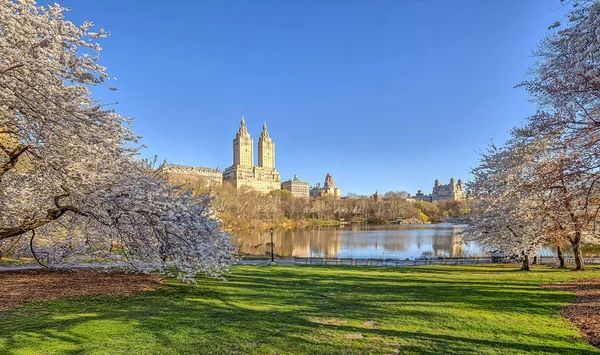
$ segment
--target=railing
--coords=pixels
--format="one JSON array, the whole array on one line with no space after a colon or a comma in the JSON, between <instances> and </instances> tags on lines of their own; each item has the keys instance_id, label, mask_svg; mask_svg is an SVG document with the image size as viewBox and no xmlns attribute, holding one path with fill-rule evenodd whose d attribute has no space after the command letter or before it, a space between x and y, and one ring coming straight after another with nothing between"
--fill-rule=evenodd
<instances>
[{"instance_id":1,"label":"railing","mask_svg":"<svg viewBox=\"0 0 600 355\"><path fill-rule=\"evenodd\" d=\"M487 264L491 263L491 259L487 258L455 258L433 259L419 258L411 260L401 259L362 258L333 258L297 257L293 259L295 265L332 265L367 266L406 266L429 265L441 264L444 265L459 265L482 264Z\"/></svg>"},{"instance_id":2,"label":"railing","mask_svg":"<svg viewBox=\"0 0 600 355\"><path fill-rule=\"evenodd\" d=\"M405 259L383 258L338 258L316 257L289 257L287 258L276 258L277 263L284 264L304 265L359 266L407 266L430 265L463 265L520 263L519 259L484 257L462 258L418 258L410 260ZM538 256L537 264L558 264L558 258L550 256ZM600 256L584 257L584 263L589 264L600 264ZM246 263L265 262L271 260L266 258L253 258L243 259ZM566 257L564 261L568 264L574 264L574 258L570 257Z\"/></svg>"},{"instance_id":3,"label":"railing","mask_svg":"<svg viewBox=\"0 0 600 355\"><path fill-rule=\"evenodd\" d=\"M538 256L538 263L542 264L558 264L559 261L557 256ZM600 256L593 256L589 257L584 257L583 259L585 264L600 264ZM565 257L564 259L566 264L575 264L575 260L574 257Z\"/></svg>"}]
</instances>

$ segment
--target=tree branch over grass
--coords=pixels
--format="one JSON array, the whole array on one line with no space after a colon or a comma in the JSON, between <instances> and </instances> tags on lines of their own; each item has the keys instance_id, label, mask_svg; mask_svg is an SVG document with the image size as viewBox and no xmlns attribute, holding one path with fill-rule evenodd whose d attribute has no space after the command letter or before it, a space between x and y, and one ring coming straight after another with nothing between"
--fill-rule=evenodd
<instances>
[{"instance_id":1,"label":"tree branch over grass","mask_svg":"<svg viewBox=\"0 0 600 355\"><path fill-rule=\"evenodd\" d=\"M68 263L74 260L100 256L104 261L117 262L125 254L132 269L145 272L175 272L183 279L192 281L198 272L217 276L226 270L232 261L229 235L222 233L220 222L211 212L212 200L206 196L195 197L181 189L169 186L157 176L152 162L138 160L137 155L142 147L131 129L131 119L122 116L113 110L105 110L91 94L91 87L105 83L111 79L99 61L101 48L98 41L108 36L104 30L93 31L91 21L78 26L64 18L66 10L58 4L39 6L30 1L0 0L0 46L3 55L0 74L0 248L26 243L19 237L31 231L40 247L52 249L53 263ZM118 254L113 247L114 243L118 244Z\"/></svg>"}]
</instances>

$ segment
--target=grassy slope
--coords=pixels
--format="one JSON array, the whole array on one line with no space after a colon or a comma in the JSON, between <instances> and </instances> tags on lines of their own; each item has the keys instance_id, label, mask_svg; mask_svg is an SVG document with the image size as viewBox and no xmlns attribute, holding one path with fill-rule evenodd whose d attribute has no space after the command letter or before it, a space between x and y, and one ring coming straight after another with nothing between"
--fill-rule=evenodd
<instances>
[{"instance_id":1,"label":"grassy slope","mask_svg":"<svg viewBox=\"0 0 600 355\"><path fill-rule=\"evenodd\" d=\"M200 280L199 286L184 285L173 282L157 290L142 293L132 297L81 297L60 301L31 303L0 315L0 354L34 354L203 353L296 353L314 354L318 353L485 354L600 354L599 350L585 343L558 313L558 307L572 299L569 293L540 289L536 285L586 277L600 277L600 269L579 273L540 267L530 273L514 271L515 265L507 266L434 266L411 268L254 266L236 266L226 282L208 279Z\"/></svg>"}]
</instances>

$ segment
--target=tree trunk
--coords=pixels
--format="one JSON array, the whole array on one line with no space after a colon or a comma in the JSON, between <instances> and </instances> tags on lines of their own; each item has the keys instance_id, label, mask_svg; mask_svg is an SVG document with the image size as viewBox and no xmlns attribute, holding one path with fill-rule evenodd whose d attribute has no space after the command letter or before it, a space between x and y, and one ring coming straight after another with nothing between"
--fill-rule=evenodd
<instances>
[{"instance_id":1,"label":"tree trunk","mask_svg":"<svg viewBox=\"0 0 600 355\"><path fill-rule=\"evenodd\" d=\"M559 262L559 268L565 268L565 265L564 252L561 246L557 245L557 254Z\"/></svg>"},{"instance_id":2,"label":"tree trunk","mask_svg":"<svg viewBox=\"0 0 600 355\"><path fill-rule=\"evenodd\" d=\"M574 238L571 240L571 244L573 248L575 262L576 266L575 270L584 271L585 269L584 262L581 250L581 232L577 231L575 234Z\"/></svg>"},{"instance_id":3,"label":"tree trunk","mask_svg":"<svg viewBox=\"0 0 600 355\"><path fill-rule=\"evenodd\" d=\"M535 255L534 256L532 264L536 264L536 265L538 264L537 260L538 262L538 258L537 254Z\"/></svg>"},{"instance_id":4,"label":"tree trunk","mask_svg":"<svg viewBox=\"0 0 600 355\"><path fill-rule=\"evenodd\" d=\"M526 254L524 251L522 254L522 265L521 270L526 271L530 271L529 256L529 254Z\"/></svg>"},{"instance_id":5,"label":"tree trunk","mask_svg":"<svg viewBox=\"0 0 600 355\"><path fill-rule=\"evenodd\" d=\"M32 236L30 239L30 250L35 260L39 265L45 267L46 269L50 269L49 268L45 263L44 265L38 258L34 250L33 243L35 236L36 236L35 231L36 230L32 230Z\"/></svg>"}]
</instances>

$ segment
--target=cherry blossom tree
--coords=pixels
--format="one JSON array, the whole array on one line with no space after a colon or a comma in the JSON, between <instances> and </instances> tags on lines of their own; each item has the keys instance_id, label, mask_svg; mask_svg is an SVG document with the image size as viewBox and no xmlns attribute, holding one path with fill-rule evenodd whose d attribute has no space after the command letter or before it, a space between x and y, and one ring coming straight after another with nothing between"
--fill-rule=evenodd
<instances>
[{"instance_id":1,"label":"cherry blossom tree","mask_svg":"<svg viewBox=\"0 0 600 355\"><path fill-rule=\"evenodd\" d=\"M545 138L540 137L532 138L514 134L513 138L501 149L491 149L482 155L481 164L472 171L475 179L470 186L475 194L482 196L481 203L473 217L472 224L466 231L467 238L479 239L485 244L512 251L519 247L521 254L526 255L551 242L562 248L565 243L572 246L577 270L585 270L582 249L583 244L599 242L596 233L596 221L600 209L600 205L597 197L600 192L596 183L587 176L586 168L589 164L590 155L580 151L580 145L570 140L565 140L563 135L559 134Z\"/></svg>"},{"instance_id":2,"label":"cherry blossom tree","mask_svg":"<svg viewBox=\"0 0 600 355\"><path fill-rule=\"evenodd\" d=\"M581 149L581 143L573 141L573 137L568 137L558 134L551 139L547 149L535 152L532 177L532 189L544 192L545 203L540 213L549 217L551 226L549 232L552 230L558 246L564 240L572 246L577 270L585 270L582 249L584 243L597 243L598 239L595 232L596 222L600 208L598 198L600 191L595 174L589 174L590 160L594 156Z\"/></svg>"},{"instance_id":3,"label":"cherry blossom tree","mask_svg":"<svg viewBox=\"0 0 600 355\"><path fill-rule=\"evenodd\" d=\"M15 246L27 239L33 252L36 237L50 249L52 262L67 264L77 259L76 255L99 256L108 261L123 260L123 265L139 271L177 272L181 278L191 280L199 272L216 275L225 271L232 260L229 236L221 232L220 223L212 214L210 198L203 196L195 197L179 188L169 186L157 176L149 163L136 159L140 146L130 127L131 120L103 107L92 97L90 87L107 84L110 78L98 61L101 48L97 41L108 34L102 30L94 32L89 21L79 27L64 18L66 9L58 5L37 6L32 0L0 0L0 246Z\"/></svg>"},{"instance_id":4,"label":"cherry blossom tree","mask_svg":"<svg viewBox=\"0 0 600 355\"><path fill-rule=\"evenodd\" d=\"M600 29L600 3L592 0L567 2L573 7L564 20L551 26L557 31L544 38L536 52L537 61L532 70L530 79L522 83L539 105L539 112L528 118L526 126L513 131L514 136L529 140L543 139L552 142L550 147L537 153L548 157L537 166L537 183L544 186L551 198L546 210L556 224L553 229L557 235L565 235L574 249L576 268L582 270L584 266L581 251L582 241L596 238L595 227L599 209L600 155L600 39L597 34Z\"/></svg>"},{"instance_id":5,"label":"cherry blossom tree","mask_svg":"<svg viewBox=\"0 0 600 355\"><path fill-rule=\"evenodd\" d=\"M521 255L522 265L522 270L529 270L529 258L532 253L539 249L547 242L546 231L549 225L548 216L542 213L546 202L544 191L532 188L531 177L534 148L526 145L519 145L513 142L501 148L491 147L481 155L480 165L473 170L474 180L469 185L470 191L481 198L472 216L470 224L463 232L464 240L475 240L483 245L493 249L498 249L505 253Z\"/></svg>"}]
</instances>

